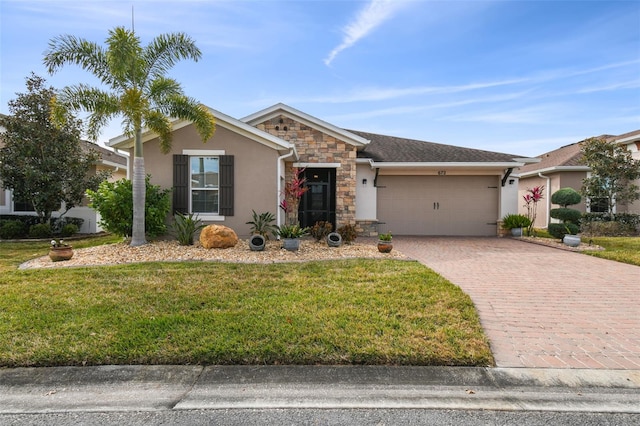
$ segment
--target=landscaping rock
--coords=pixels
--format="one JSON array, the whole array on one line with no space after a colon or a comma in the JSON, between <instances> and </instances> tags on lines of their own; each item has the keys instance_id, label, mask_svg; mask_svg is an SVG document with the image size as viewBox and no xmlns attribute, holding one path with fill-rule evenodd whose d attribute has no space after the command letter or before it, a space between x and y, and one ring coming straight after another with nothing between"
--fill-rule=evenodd
<instances>
[{"instance_id":1,"label":"landscaping rock","mask_svg":"<svg viewBox=\"0 0 640 426\"><path fill-rule=\"evenodd\" d=\"M229 248L234 247L238 242L237 234L230 228L220 225L208 225L202 229L200 236L200 242L202 246L207 249L214 248Z\"/></svg>"}]
</instances>

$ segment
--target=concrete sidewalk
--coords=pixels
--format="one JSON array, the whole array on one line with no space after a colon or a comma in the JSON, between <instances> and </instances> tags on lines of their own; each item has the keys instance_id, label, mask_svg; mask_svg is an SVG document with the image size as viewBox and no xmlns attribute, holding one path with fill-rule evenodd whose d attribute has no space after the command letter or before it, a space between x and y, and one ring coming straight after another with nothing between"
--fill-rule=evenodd
<instances>
[{"instance_id":1,"label":"concrete sidewalk","mask_svg":"<svg viewBox=\"0 0 640 426\"><path fill-rule=\"evenodd\" d=\"M394 237L394 248L419 261L457 285L471 297L478 311L483 328L489 339L497 367L617 369L640 369L640 267L534 244L510 238L422 237Z\"/></svg>"},{"instance_id":2,"label":"concrete sidewalk","mask_svg":"<svg viewBox=\"0 0 640 426\"><path fill-rule=\"evenodd\" d=\"M0 370L0 414L67 412L85 412L265 408L405 408L623 413L640 413L640 370L595 370L440 367L343 366L101 366L96 367L22 368Z\"/></svg>"}]
</instances>

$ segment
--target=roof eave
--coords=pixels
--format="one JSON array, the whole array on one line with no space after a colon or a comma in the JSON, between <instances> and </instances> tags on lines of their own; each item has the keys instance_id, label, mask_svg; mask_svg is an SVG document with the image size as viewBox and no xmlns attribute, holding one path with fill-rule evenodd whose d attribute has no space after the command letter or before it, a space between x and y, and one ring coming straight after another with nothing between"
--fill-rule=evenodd
<instances>
[{"instance_id":1,"label":"roof eave","mask_svg":"<svg viewBox=\"0 0 640 426\"><path fill-rule=\"evenodd\" d=\"M543 174L546 173L571 172L587 172L591 170L588 166L555 166L519 173L514 173L514 175L521 177L525 177L536 176L541 173Z\"/></svg>"},{"instance_id":2,"label":"roof eave","mask_svg":"<svg viewBox=\"0 0 640 426\"><path fill-rule=\"evenodd\" d=\"M520 162L384 162L368 161L368 159L361 159L363 164L366 161L372 165L372 167L381 168L397 168L395 169L407 168L442 169L442 168L455 169L499 169L521 167L526 163Z\"/></svg>"},{"instance_id":3,"label":"roof eave","mask_svg":"<svg viewBox=\"0 0 640 426\"><path fill-rule=\"evenodd\" d=\"M291 150L293 145L279 138L220 112L211 108L207 108L214 116L216 120L216 125L225 128L276 150L281 151ZM108 140L107 146L120 149L132 148L134 143L134 138L123 135ZM172 123L172 131L178 130L191 124L188 120L175 119ZM150 140L157 138L158 136L155 132L145 129L142 135L142 142L144 143Z\"/></svg>"}]
</instances>

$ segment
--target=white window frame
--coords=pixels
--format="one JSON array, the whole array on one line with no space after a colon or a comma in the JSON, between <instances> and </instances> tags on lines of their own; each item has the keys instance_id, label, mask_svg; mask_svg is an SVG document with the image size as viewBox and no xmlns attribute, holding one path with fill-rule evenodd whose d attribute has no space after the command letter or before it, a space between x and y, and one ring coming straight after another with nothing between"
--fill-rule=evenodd
<instances>
[{"instance_id":1,"label":"white window frame","mask_svg":"<svg viewBox=\"0 0 640 426\"><path fill-rule=\"evenodd\" d=\"M189 211L197 215L198 219L205 221L225 221L225 216L217 214L195 213L193 212L192 201L192 193L193 189L191 185L191 159L194 157L218 157L226 154L224 150L196 150L186 149L182 151L182 155L186 155L189 156L189 190ZM219 185L218 190L219 192Z\"/></svg>"}]
</instances>

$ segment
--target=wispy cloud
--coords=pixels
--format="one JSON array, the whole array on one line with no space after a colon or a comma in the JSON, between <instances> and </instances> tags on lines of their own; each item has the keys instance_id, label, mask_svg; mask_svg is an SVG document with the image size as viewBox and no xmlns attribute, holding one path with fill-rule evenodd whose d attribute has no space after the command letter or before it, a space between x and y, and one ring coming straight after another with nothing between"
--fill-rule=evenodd
<instances>
[{"instance_id":1,"label":"wispy cloud","mask_svg":"<svg viewBox=\"0 0 640 426\"><path fill-rule=\"evenodd\" d=\"M366 36L387 20L391 18L396 10L404 3L397 0L371 0L364 8L360 10L354 20L344 27L344 36L341 44L332 50L324 61L328 67L339 53L349 48Z\"/></svg>"}]
</instances>

